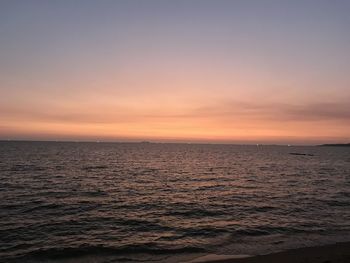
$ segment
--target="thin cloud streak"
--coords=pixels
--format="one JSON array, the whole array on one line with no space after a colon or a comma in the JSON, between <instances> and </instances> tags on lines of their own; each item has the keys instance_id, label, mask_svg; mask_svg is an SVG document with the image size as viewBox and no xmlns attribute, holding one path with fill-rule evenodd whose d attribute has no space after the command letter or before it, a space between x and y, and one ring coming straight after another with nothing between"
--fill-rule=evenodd
<instances>
[{"instance_id":1,"label":"thin cloud streak","mask_svg":"<svg viewBox=\"0 0 350 263\"><path fill-rule=\"evenodd\" d=\"M298 122L309 121L345 121L346 123L350 123L350 108L346 102L334 102L312 103L305 105L274 103L269 104L265 103L229 102L226 102L218 105L199 108L190 116L197 117L206 116L212 118L216 118L227 119L239 117L241 118L248 119L275 121L294 121Z\"/></svg>"},{"instance_id":2,"label":"thin cloud streak","mask_svg":"<svg viewBox=\"0 0 350 263\"><path fill-rule=\"evenodd\" d=\"M210 105L202 106L192 109L181 110L183 112L174 113L175 109L163 108L160 113L153 109L137 109L121 107L107 108L103 108L71 110L57 108L46 111L38 109L12 108L1 107L2 115L2 120L8 118L14 120L28 119L32 120L45 122L80 123L123 123L144 121L181 120L191 119L236 120L237 118L249 120L272 121L293 121L297 122L312 121L340 121L350 124L350 108L346 102L331 102L315 103L304 105L297 105L276 103L264 104L241 102L227 102L219 105Z\"/></svg>"}]
</instances>

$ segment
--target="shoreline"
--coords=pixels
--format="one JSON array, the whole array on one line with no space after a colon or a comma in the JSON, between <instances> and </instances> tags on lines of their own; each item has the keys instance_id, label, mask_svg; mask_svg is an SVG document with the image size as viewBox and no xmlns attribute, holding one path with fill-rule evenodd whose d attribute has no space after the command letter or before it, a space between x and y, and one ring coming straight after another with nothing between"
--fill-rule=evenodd
<instances>
[{"instance_id":1,"label":"shoreline","mask_svg":"<svg viewBox=\"0 0 350 263\"><path fill-rule=\"evenodd\" d=\"M287 250L279 252L263 255L248 256L246 255L219 255L211 254L201 257L192 260L184 263L254 263L350 263L350 241L348 242L341 242L333 244L311 247L307 247Z\"/></svg>"}]
</instances>

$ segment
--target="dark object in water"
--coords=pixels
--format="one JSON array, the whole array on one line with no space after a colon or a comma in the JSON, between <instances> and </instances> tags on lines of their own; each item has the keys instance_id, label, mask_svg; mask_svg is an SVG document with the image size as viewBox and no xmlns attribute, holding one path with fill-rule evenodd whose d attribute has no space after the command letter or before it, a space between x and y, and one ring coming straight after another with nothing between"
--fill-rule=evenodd
<instances>
[{"instance_id":1,"label":"dark object in water","mask_svg":"<svg viewBox=\"0 0 350 263\"><path fill-rule=\"evenodd\" d=\"M294 155L307 156L315 156L313 154L309 154L299 153L295 153L293 152L288 154Z\"/></svg>"}]
</instances>

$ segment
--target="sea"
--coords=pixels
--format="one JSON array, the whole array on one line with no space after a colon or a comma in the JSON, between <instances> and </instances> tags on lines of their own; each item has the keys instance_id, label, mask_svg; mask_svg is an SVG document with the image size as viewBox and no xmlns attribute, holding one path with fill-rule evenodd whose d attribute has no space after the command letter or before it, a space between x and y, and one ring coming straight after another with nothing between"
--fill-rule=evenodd
<instances>
[{"instance_id":1,"label":"sea","mask_svg":"<svg viewBox=\"0 0 350 263\"><path fill-rule=\"evenodd\" d=\"M42 142L1 141L0 146L0 262L189 262L197 257L209 254L226 255L250 255L265 254L293 248L330 244L350 240L350 147L290 146L150 143Z\"/></svg>"}]
</instances>

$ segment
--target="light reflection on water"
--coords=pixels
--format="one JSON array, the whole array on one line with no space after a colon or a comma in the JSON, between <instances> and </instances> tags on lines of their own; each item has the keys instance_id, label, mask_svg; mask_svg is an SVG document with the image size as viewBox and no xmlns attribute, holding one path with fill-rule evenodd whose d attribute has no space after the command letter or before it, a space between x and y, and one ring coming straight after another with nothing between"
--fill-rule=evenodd
<instances>
[{"instance_id":1,"label":"light reflection on water","mask_svg":"<svg viewBox=\"0 0 350 263\"><path fill-rule=\"evenodd\" d=\"M250 254L346 239L350 229L350 149L334 147L307 147L251 146L175 144L115 143L84 143L0 142L0 218L0 254L5 258L24 256L41 259L46 257L65 258L88 254L122 257L141 254L143 259L162 259L169 254L197 253L211 251L238 254ZM292 155L296 152L311 155Z\"/></svg>"}]
</instances>

